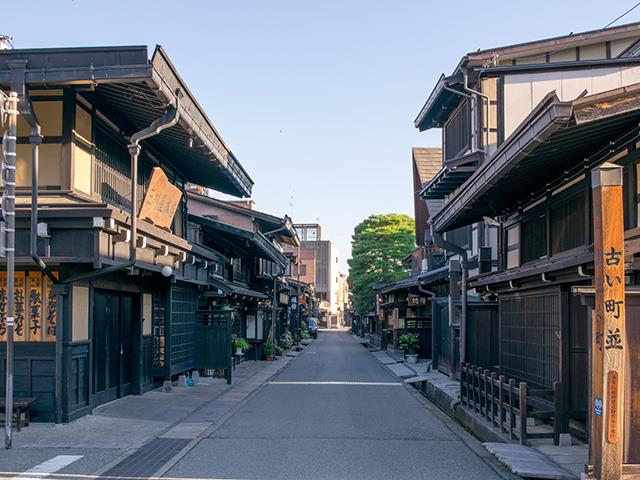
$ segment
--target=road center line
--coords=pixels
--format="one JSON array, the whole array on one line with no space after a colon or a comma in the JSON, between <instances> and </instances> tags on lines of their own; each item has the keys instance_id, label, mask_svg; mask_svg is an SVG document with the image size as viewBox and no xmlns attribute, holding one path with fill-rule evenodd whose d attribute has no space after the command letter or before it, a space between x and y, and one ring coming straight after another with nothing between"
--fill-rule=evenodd
<instances>
[{"instance_id":1,"label":"road center line","mask_svg":"<svg viewBox=\"0 0 640 480\"><path fill-rule=\"evenodd\" d=\"M14 477L16 479L22 480L33 479L42 479L64 468L74 462L84 457L81 455L58 455Z\"/></svg>"},{"instance_id":2,"label":"road center line","mask_svg":"<svg viewBox=\"0 0 640 480\"><path fill-rule=\"evenodd\" d=\"M345 385L368 386L401 386L404 384L397 382L368 382L346 381L272 381L268 383L271 385Z\"/></svg>"}]
</instances>

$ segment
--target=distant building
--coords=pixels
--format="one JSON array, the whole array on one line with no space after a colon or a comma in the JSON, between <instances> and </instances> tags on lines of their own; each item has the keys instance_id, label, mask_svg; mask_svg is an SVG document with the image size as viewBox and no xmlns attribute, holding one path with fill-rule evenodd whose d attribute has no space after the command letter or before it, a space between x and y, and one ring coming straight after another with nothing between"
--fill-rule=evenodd
<instances>
[{"instance_id":1,"label":"distant building","mask_svg":"<svg viewBox=\"0 0 640 480\"><path fill-rule=\"evenodd\" d=\"M301 281L314 285L321 312L329 327L344 324L344 295L340 295L341 275L339 271L340 255L338 249L328 240L322 240L320 224L294 224L295 228L301 241L299 256L300 260L299 265L293 265L292 275L295 279L299 277ZM286 247L285 251L292 251L291 247Z\"/></svg>"}]
</instances>

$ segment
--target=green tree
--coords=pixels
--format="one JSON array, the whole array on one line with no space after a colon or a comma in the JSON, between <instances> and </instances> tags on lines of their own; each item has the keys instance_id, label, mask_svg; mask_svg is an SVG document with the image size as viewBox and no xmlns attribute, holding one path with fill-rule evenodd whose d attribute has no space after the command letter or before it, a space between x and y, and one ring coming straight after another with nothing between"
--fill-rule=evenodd
<instances>
[{"instance_id":1,"label":"green tree","mask_svg":"<svg viewBox=\"0 0 640 480\"><path fill-rule=\"evenodd\" d=\"M402 264L402 259L412 252L415 246L414 219L408 215L391 213L382 215L371 215L355 227L352 239L352 258L348 261L349 267L349 280L353 298L354 309L360 314L364 314L373 308L375 297L372 285L376 283L386 284L399 280L407 275L407 271Z\"/></svg>"}]
</instances>

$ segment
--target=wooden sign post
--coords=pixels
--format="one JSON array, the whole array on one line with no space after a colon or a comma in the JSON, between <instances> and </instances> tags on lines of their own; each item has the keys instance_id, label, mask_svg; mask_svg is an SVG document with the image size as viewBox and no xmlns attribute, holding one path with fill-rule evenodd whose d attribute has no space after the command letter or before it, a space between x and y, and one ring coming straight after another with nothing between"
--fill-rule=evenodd
<instances>
[{"instance_id":1,"label":"wooden sign post","mask_svg":"<svg viewBox=\"0 0 640 480\"><path fill-rule=\"evenodd\" d=\"M593 475L599 480L619 480L622 474L624 387L625 315L624 236L622 192L623 168L608 162L592 171L594 229L595 303L593 325L590 417L591 421L590 435L589 462L593 467Z\"/></svg>"}]
</instances>

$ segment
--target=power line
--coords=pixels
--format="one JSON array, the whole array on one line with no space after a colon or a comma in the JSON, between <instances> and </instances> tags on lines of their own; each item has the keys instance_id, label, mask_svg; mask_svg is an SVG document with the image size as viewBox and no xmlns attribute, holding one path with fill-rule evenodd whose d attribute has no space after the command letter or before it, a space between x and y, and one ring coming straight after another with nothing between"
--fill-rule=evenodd
<instances>
[{"instance_id":1,"label":"power line","mask_svg":"<svg viewBox=\"0 0 640 480\"><path fill-rule=\"evenodd\" d=\"M631 12L639 6L640 6L640 2L639 2L625 12L609 23L602 28L605 29L617 22L617 21L621 19Z\"/></svg>"}]
</instances>

